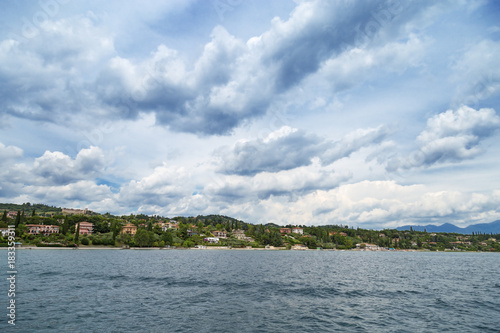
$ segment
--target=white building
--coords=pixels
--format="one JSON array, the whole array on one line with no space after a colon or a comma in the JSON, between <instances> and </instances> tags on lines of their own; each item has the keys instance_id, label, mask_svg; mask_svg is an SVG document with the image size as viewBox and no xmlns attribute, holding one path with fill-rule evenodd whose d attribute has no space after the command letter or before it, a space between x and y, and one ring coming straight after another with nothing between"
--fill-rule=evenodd
<instances>
[{"instance_id":1,"label":"white building","mask_svg":"<svg viewBox=\"0 0 500 333\"><path fill-rule=\"evenodd\" d=\"M204 242L205 241L211 244L218 244L219 242L219 238L217 237L206 237L208 238L204 238Z\"/></svg>"}]
</instances>

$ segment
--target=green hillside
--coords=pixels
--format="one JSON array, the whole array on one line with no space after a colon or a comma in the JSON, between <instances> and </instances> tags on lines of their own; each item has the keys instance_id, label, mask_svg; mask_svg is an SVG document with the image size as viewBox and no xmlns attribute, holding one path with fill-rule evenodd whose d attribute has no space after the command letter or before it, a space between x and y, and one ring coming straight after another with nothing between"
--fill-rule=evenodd
<instances>
[{"instance_id":1,"label":"green hillside","mask_svg":"<svg viewBox=\"0 0 500 333\"><path fill-rule=\"evenodd\" d=\"M63 210L59 207L50 206L43 204L32 204L28 202L26 203L20 204L4 203L0 203L0 212L7 211L24 211L25 214L29 213L31 214L34 209L37 215L54 214L60 214Z\"/></svg>"}]
</instances>

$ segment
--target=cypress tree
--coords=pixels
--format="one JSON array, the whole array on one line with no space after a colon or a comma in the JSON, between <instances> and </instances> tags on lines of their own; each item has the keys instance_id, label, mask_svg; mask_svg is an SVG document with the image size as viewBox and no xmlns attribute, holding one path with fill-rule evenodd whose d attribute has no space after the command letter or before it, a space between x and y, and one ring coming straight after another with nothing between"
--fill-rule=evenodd
<instances>
[{"instance_id":1,"label":"cypress tree","mask_svg":"<svg viewBox=\"0 0 500 333\"><path fill-rule=\"evenodd\" d=\"M76 245L77 243L78 245L79 237L80 227L80 223L78 223L77 226L75 237L74 240Z\"/></svg>"},{"instance_id":2,"label":"cypress tree","mask_svg":"<svg viewBox=\"0 0 500 333\"><path fill-rule=\"evenodd\" d=\"M36 215L35 209L34 211L33 209L32 216L33 217L37 216Z\"/></svg>"},{"instance_id":3,"label":"cypress tree","mask_svg":"<svg viewBox=\"0 0 500 333\"><path fill-rule=\"evenodd\" d=\"M66 235L68 231L69 226L68 217L66 216L65 215L62 227L62 234Z\"/></svg>"},{"instance_id":4,"label":"cypress tree","mask_svg":"<svg viewBox=\"0 0 500 333\"><path fill-rule=\"evenodd\" d=\"M21 221L21 213L22 212L18 211L16 217L15 226L16 230L19 225Z\"/></svg>"},{"instance_id":5,"label":"cypress tree","mask_svg":"<svg viewBox=\"0 0 500 333\"><path fill-rule=\"evenodd\" d=\"M2 220L3 222L7 222L7 211L4 211L3 213Z\"/></svg>"}]
</instances>

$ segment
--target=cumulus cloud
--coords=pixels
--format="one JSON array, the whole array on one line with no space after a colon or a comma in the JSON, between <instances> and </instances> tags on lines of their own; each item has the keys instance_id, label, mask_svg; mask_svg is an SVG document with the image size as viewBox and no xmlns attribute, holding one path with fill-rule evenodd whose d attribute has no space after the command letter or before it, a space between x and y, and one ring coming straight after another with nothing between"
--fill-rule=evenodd
<instances>
[{"instance_id":1,"label":"cumulus cloud","mask_svg":"<svg viewBox=\"0 0 500 333\"><path fill-rule=\"evenodd\" d=\"M347 180L352 176L348 173L337 174L331 170L322 169L319 165L314 165L310 167L301 167L291 170L285 170L275 173L263 172L251 177L238 176L234 175L226 177L217 184L207 186L206 190L210 195L218 198L223 201L254 201L258 199L265 199L274 196L285 196L290 198L294 198L321 189L330 189L336 187L342 182Z\"/></svg>"},{"instance_id":2,"label":"cumulus cloud","mask_svg":"<svg viewBox=\"0 0 500 333\"><path fill-rule=\"evenodd\" d=\"M267 138L248 141L237 142L228 152L227 149L221 149L218 153L222 160L221 162L220 171L226 174L249 175L254 175L261 172L277 172L283 170L287 170L311 164L311 159L319 154L323 145L324 140L316 136L286 126L268 135Z\"/></svg>"},{"instance_id":3,"label":"cumulus cloud","mask_svg":"<svg viewBox=\"0 0 500 333\"><path fill-rule=\"evenodd\" d=\"M382 69L387 71L400 73L405 71L408 67L414 67L419 65L430 42L426 40L423 40L412 34L407 40L400 42L393 42L382 45L369 48L365 47L357 47L346 50L336 57L332 57L325 62L322 68L321 74L329 83L332 89L337 92L347 89L364 82L376 69Z\"/></svg>"},{"instance_id":4,"label":"cumulus cloud","mask_svg":"<svg viewBox=\"0 0 500 333\"><path fill-rule=\"evenodd\" d=\"M489 98L496 96L500 93L500 59L498 55L500 54L500 42L486 39L468 47L468 50L453 64L454 73L451 77L452 81L457 84L457 92L453 102L456 104L478 105L483 101Z\"/></svg>"},{"instance_id":5,"label":"cumulus cloud","mask_svg":"<svg viewBox=\"0 0 500 333\"><path fill-rule=\"evenodd\" d=\"M376 128L364 129L359 129L348 134L340 140L327 145L326 150L321 153L320 157L323 165L328 165L340 159L348 156L364 147L381 143L391 132L386 126L380 126Z\"/></svg>"},{"instance_id":6,"label":"cumulus cloud","mask_svg":"<svg viewBox=\"0 0 500 333\"><path fill-rule=\"evenodd\" d=\"M113 194L108 186L104 185L97 185L93 180L82 180L69 184L61 185L39 186L34 185L26 186L25 192L29 194L31 198L36 199L34 201L48 203L69 203L67 202L77 203L78 207L82 203L86 203L95 201L97 202L113 196Z\"/></svg>"},{"instance_id":7,"label":"cumulus cloud","mask_svg":"<svg viewBox=\"0 0 500 333\"><path fill-rule=\"evenodd\" d=\"M64 206L72 203L98 201L102 200L113 195L109 187L105 185L97 185L94 179L104 172L105 166L104 154L100 148L96 147L81 150L74 159L60 152L53 152L47 151L41 156L34 159L32 163L16 163L16 159L21 157L23 151L15 147L7 147L6 151L14 158L0 170L0 197L3 201L12 202L43 202L48 204L57 203ZM3 144L0 148L1 153L4 149Z\"/></svg>"},{"instance_id":8,"label":"cumulus cloud","mask_svg":"<svg viewBox=\"0 0 500 333\"><path fill-rule=\"evenodd\" d=\"M449 110L428 119L426 128L420 134L417 139L420 148L416 151L406 158L395 158L389 161L387 166L388 170L407 169L424 166L431 166L435 164L447 162L459 162L464 160L473 158L483 151L480 146L481 141L493 135L500 127L500 118L493 109L484 108L479 110L476 110L466 106L462 106L456 110Z\"/></svg>"},{"instance_id":9,"label":"cumulus cloud","mask_svg":"<svg viewBox=\"0 0 500 333\"><path fill-rule=\"evenodd\" d=\"M132 207L139 205L159 205L166 206L179 199L190 194L191 187L188 183L190 176L189 172L184 168L169 167L164 164L155 168L151 174L138 180L132 180L127 184L123 185L119 194L118 201Z\"/></svg>"},{"instance_id":10,"label":"cumulus cloud","mask_svg":"<svg viewBox=\"0 0 500 333\"><path fill-rule=\"evenodd\" d=\"M6 146L2 143L0 141L0 165L1 165L9 161L11 161L22 157L24 151L20 148L15 146Z\"/></svg>"},{"instance_id":11,"label":"cumulus cloud","mask_svg":"<svg viewBox=\"0 0 500 333\"><path fill-rule=\"evenodd\" d=\"M430 223L439 221L443 218L448 218L458 224L468 223L472 220L490 221L500 217L495 205L500 204L500 191L494 191L488 194L466 193L458 191L433 191L422 185L400 185L393 181L363 181L357 183L341 185L334 189L311 192L294 201L292 205L286 198L279 198L271 197L259 202L259 210L252 211L253 217L258 217L263 221L271 221L281 224L344 224L368 228L385 226L391 228L410 223Z\"/></svg>"},{"instance_id":12,"label":"cumulus cloud","mask_svg":"<svg viewBox=\"0 0 500 333\"><path fill-rule=\"evenodd\" d=\"M71 113L90 112L96 107L95 99L86 86L86 82L94 79L95 74L101 67L99 63L114 53L113 41L109 33L86 17L77 17L70 19L63 19L56 21L48 20L44 21L44 32L36 38L30 39L28 43L13 39L6 39L0 42L0 104L3 112L17 117L59 123L71 121Z\"/></svg>"},{"instance_id":13,"label":"cumulus cloud","mask_svg":"<svg viewBox=\"0 0 500 333\"><path fill-rule=\"evenodd\" d=\"M91 146L90 148L81 150L74 159L64 153L47 151L40 157L35 159L33 167L33 173L41 178L42 183L61 185L68 184L79 180L92 179L102 173L105 165L105 158L101 149L97 147Z\"/></svg>"},{"instance_id":14,"label":"cumulus cloud","mask_svg":"<svg viewBox=\"0 0 500 333\"><path fill-rule=\"evenodd\" d=\"M271 133L266 137L262 139L240 141L230 148L225 147L216 151L219 158L219 172L226 174L232 174L250 176L263 172L277 172L310 165L314 158L320 158L322 165L329 165L342 158L347 157L364 147L382 142L390 132L384 125L374 129L359 129L348 134L339 140L335 141L304 132L284 125L281 129Z\"/></svg>"},{"instance_id":15,"label":"cumulus cloud","mask_svg":"<svg viewBox=\"0 0 500 333\"><path fill-rule=\"evenodd\" d=\"M0 41L0 78L3 83L0 95L4 111L13 116L52 122L71 122L72 118L65 112L93 114L100 117L134 119L142 112L154 113L158 123L176 131L204 134L227 134L245 122L265 114L277 96L300 84L305 78L321 69L322 65L348 49L365 46L368 41L391 40L397 38L397 31L428 5L386 2L374 3L346 1L335 2L318 0L299 3L288 19L274 18L269 30L245 42L230 34L223 27L216 27L194 66L186 64L186 57L166 45L160 45L147 59L133 59L116 53L112 32L107 31L101 21L87 17L46 21L43 33L31 43L22 44L12 39ZM418 42L410 40L405 50L396 53L413 55L417 54ZM390 54L382 48L378 63L392 60ZM366 67L365 60L356 61L356 66Z\"/></svg>"}]
</instances>

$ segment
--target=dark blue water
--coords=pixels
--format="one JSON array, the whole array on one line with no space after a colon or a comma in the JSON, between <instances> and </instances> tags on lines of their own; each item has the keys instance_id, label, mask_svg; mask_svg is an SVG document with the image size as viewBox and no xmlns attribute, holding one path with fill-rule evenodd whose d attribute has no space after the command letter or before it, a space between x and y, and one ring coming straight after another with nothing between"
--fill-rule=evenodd
<instances>
[{"instance_id":1,"label":"dark blue water","mask_svg":"<svg viewBox=\"0 0 500 333\"><path fill-rule=\"evenodd\" d=\"M5 309L0 326L2 332L208 332L489 332L500 332L500 255L492 253L413 253L406 252L268 251L136 250L17 250L18 274L16 300L16 325L14 329L7 324ZM6 309L8 287L3 277L0 292L1 308ZM7 266L6 251L1 251L2 262L1 267ZM6 267L0 273L6 277Z\"/></svg>"}]
</instances>

